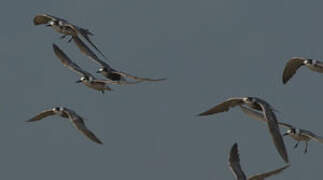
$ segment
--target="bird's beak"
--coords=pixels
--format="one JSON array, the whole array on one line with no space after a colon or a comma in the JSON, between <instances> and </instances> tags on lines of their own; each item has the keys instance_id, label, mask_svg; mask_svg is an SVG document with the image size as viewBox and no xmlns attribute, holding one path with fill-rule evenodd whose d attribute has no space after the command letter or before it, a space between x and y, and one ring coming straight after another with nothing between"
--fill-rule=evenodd
<instances>
[{"instance_id":1,"label":"bird's beak","mask_svg":"<svg viewBox=\"0 0 323 180\"><path fill-rule=\"evenodd\" d=\"M288 133L284 133L283 136L285 136L290 135Z\"/></svg>"},{"instance_id":2,"label":"bird's beak","mask_svg":"<svg viewBox=\"0 0 323 180\"><path fill-rule=\"evenodd\" d=\"M52 25L48 24L45 26L49 27Z\"/></svg>"},{"instance_id":3,"label":"bird's beak","mask_svg":"<svg viewBox=\"0 0 323 180\"><path fill-rule=\"evenodd\" d=\"M101 73L101 71L99 70L97 71L95 72L97 73Z\"/></svg>"},{"instance_id":4,"label":"bird's beak","mask_svg":"<svg viewBox=\"0 0 323 180\"><path fill-rule=\"evenodd\" d=\"M79 80L74 83L81 83L83 81Z\"/></svg>"}]
</instances>

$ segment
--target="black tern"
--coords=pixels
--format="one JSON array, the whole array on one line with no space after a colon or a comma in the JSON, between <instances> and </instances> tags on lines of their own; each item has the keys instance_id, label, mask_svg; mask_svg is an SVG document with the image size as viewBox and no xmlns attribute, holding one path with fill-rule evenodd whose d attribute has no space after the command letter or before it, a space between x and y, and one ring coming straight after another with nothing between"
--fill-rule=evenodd
<instances>
[{"instance_id":1,"label":"black tern","mask_svg":"<svg viewBox=\"0 0 323 180\"><path fill-rule=\"evenodd\" d=\"M266 178L276 174L280 173L284 170L290 166L291 165L286 165L280 168L267 172L255 175L247 178L242 169L240 163L240 159L239 157L238 146L236 142L232 147L230 152L229 161L229 166L237 180L263 180Z\"/></svg>"},{"instance_id":2,"label":"black tern","mask_svg":"<svg viewBox=\"0 0 323 180\"><path fill-rule=\"evenodd\" d=\"M297 70L299 68L304 65L310 69L311 70L316 72L323 73L323 62L321 62L317 60L309 59L302 57L292 57L287 63L284 69L282 77L283 84L285 84L293 77Z\"/></svg>"},{"instance_id":3,"label":"black tern","mask_svg":"<svg viewBox=\"0 0 323 180\"><path fill-rule=\"evenodd\" d=\"M113 90L107 85L110 84L117 84L113 81L107 80L100 80L96 79L93 75L86 71L85 71L79 67L76 63L72 62L70 59L57 45L53 44L53 48L56 55L63 64L65 66L71 70L78 73L83 77L79 78L81 79L75 82L80 83L82 83L88 87L102 92L103 94L105 90L109 91Z\"/></svg>"},{"instance_id":4,"label":"black tern","mask_svg":"<svg viewBox=\"0 0 323 180\"><path fill-rule=\"evenodd\" d=\"M88 56L91 59L96 63L100 65L101 67L97 72L97 73L101 73L104 76L109 79L120 83L121 84L129 84L137 83L145 81L158 81L167 80L164 78L157 79L145 78L134 76L124 72L118 71L114 69L109 65L103 61L98 58L91 50L80 38L76 36L77 37L73 37L73 40L78 47L84 55ZM136 81L130 82L132 81L128 81L124 78L127 78L135 80Z\"/></svg>"},{"instance_id":5,"label":"black tern","mask_svg":"<svg viewBox=\"0 0 323 180\"><path fill-rule=\"evenodd\" d=\"M59 33L63 34L64 35L60 37L63 38L64 38L69 35L73 37L78 36L79 34L86 39L88 43L90 43L92 47L96 49L96 51L100 53L105 59L107 59L105 55L101 52L91 40L89 37L89 35L93 36L93 33L92 33L87 29L82 28L77 26L73 24L68 22L67 20L60 18L47 14L38 14L33 18L34 25L38 25L45 24L48 26L52 27L53 29ZM69 40L69 41L70 42L72 39Z\"/></svg>"},{"instance_id":6,"label":"black tern","mask_svg":"<svg viewBox=\"0 0 323 180\"><path fill-rule=\"evenodd\" d=\"M73 111L65 107L57 107L50 109L42 111L42 112L30 119L25 122L31 122L38 121L49 116L56 115L58 115L64 118L66 118L70 119L73 125L87 137L94 142L98 143L99 144L103 144L86 126L82 117L81 117Z\"/></svg>"},{"instance_id":7,"label":"black tern","mask_svg":"<svg viewBox=\"0 0 323 180\"><path fill-rule=\"evenodd\" d=\"M269 131L272 137L273 142L277 150L284 161L288 163L288 156L286 148L281 134L279 128L277 119L273 108L270 104L263 100L259 98L255 97L237 97L235 98L231 98L223 102L204 112L199 114L199 116L204 116L222 112L225 112L229 110L229 109L238 105L242 105L244 104L252 108L257 110L261 110L267 120L267 125L269 129Z\"/></svg>"},{"instance_id":8,"label":"black tern","mask_svg":"<svg viewBox=\"0 0 323 180\"><path fill-rule=\"evenodd\" d=\"M304 129L300 129L293 126L289 124L281 122L278 122L279 125L289 129L282 135L284 136L288 135L298 142L294 146L295 149L297 147L300 141L304 141L305 143L305 148L304 152L305 154L308 150L308 143L310 140L314 140L318 142L323 143L323 137L319 136L308 130ZM243 106L241 106L242 111L247 115L257 120L259 120L265 122L266 122L266 120L262 114L251 109Z\"/></svg>"}]
</instances>

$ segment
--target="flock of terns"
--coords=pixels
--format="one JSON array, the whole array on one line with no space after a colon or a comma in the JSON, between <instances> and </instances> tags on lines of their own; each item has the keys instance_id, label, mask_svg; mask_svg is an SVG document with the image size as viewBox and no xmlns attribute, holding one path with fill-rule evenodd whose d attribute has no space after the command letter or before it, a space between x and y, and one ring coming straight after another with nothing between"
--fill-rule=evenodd
<instances>
[{"instance_id":1,"label":"flock of terns","mask_svg":"<svg viewBox=\"0 0 323 180\"><path fill-rule=\"evenodd\" d=\"M141 83L139 82L150 81L152 82L165 80L165 78L155 79L138 77L118 70L114 69L104 61L99 58L81 39L81 37L85 39L94 49L106 59L105 55L100 51L90 39L89 36L94 35L89 30L79 27L61 18L46 14L39 14L34 17L33 21L34 25L45 25L52 28L57 32L63 34L60 39L64 39L68 36L72 37L67 41L69 42L73 41L83 54L90 58L94 62L101 66L97 72L103 75L106 79L98 79L93 75L91 73L84 70L78 65L74 62L55 44L53 44L53 50L55 54L63 65L69 69L81 75L81 78L75 83L82 83L86 86L93 89L102 92L109 91L113 90L108 86L111 84L123 85ZM87 137L94 142L100 144L104 144L94 134L94 133L89 130L84 123L84 119L71 109L64 107L54 107L54 108L45 110L41 112L32 118L26 121L31 122L38 121L49 116L58 115L64 118L70 119L73 125L81 132Z\"/></svg>"},{"instance_id":2,"label":"flock of terns","mask_svg":"<svg viewBox=\"0 0 323 180\"><path fill-rule=\"evenodd\" d=\"M283 160L287 163L289 162L287 151L284 143L283 136L289 136L298 142L294 146L295 149L301 141L305 142L305 148L304 153L307 153L308 149L308 143L310 140L314 140L318 142L323 143L323 137L319 136L308 130L297 128L290 124L278 121L275 113L277 110L264 100L257 97L233 97L235 98L230 98L206 111L199 114L199 116L205 116L229 111L229 109L239 105L243 113L252 118L263 122L267 123L268 128L274 144L279 154ZM240 165L240 160L238 150L238 146L236 142L232 147L230 152L229 161L229 165L231 169L237 180L263 180L267 177L277 174L281 172L285 169L289 167L289 163L283 167L276 169L272 171L260 174L247 178L242 169ZM304 65L313 71L323 73L323 62L311 59L307 59L302 57L292 57L287 63L284 69L282 78L283 84L286 84L295 74L298 69L299 68ZM280 127L287 128L287 131L282 135L280 131Z\"/></svg>"},{"instance_id":3,"label":"flock of terns","mask_svg":"<svg viewBox=\"0 0 323 180\"><path fill-rule=\"evenodd\" d=\"M83 38L103 57L107 60L106 56L96 47L89 37L93 35L89 30L79 27L61 18L45 14L39 14L33 18L34 25L46 25L52 28L57 32L63 34L61 37L63 39L70 35L68 42L73 41L83 54L90 58L92 61L101 66L97 72L103 75L106 79L98 79L90 73L84 70L70 59L56 44L53 44L53 51L63 65L73 71L81 75L81 78L75 82L82 83L88 87L103 93L112 90L109 86L111 84L123 85L130 84L134 84L146 81L152 82L165 80L165 78L155 79L139 77L114 69L104 61L97 56L80 38ZM206 111L199 114L199 116L205 116L228 111L238 105L245 114L254 119L267 123L269 131L276 149L283 160L287 163L289 163L287 151L284 143L283 136L290 136L297 141L294 147L295 149L300 141L304 141L306 145L304 153L308 152L308 141L313 140L323 143L323 138L308 130L297 128L289 124L283 122L279 122L275 114L276 110L266 101L257 97L236 97L230 98ZM28 122L38 121L49 116L56 115L70 119L73 125L92 141L102 145L102 142L86 126L82 117L72 110L65 107L54 107L54 108L43 111L27 121ZM281 168L268 172L260 174L247 178L240 165L240 161L237 142L231 148L229 159L229 165L237 180L262 180L270 176L281 172L285 169L289 167L289 164ZM283 72L282 80L284 85L294 76L298 68L304 65L313 71L323 73L323 62L318 61L301 57L294 57L288 61ZM286 133L282 135L280 131L280 126L288 129Z\"/></svg>"}]
</instances>

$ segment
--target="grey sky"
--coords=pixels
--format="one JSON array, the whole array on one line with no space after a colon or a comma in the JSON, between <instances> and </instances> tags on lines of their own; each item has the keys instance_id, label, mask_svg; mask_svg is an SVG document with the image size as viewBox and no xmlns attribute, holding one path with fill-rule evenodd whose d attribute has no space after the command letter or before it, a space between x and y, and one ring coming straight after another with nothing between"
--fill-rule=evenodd
<instances>
[{"instance_id":1,"label":"grey sky","mask_svg":"<svg viewBox=\"0 0 323 180\"><path fill-rule=\"evenodd\" d=\"M211 180L234 179L228 167L228 155L232 144L238 141L243 169L248 175L273 169L284 165L273 145L266 126L243 115L240 110L235 109L228 113L202 118L195 115L232 96L257 96L266 100L279 110L278 119L323 135L322 105L323 75L302 68L285 87L281 81L282 69L290 56L301 56L323 59L322 23L321 19L323 2L294 0L267 1L199 0L172 0L154 1L148 0L72 1L58 0L52 1L32 0L28 1L4 0L0 8L0 18L2 25L0 39L3 45L0 51L2 58L0 67L1 97L3 103L1 107L2 124L0 131L1 153L0 157L1 179L61 179L168 180ZM145 83L123 87L113 86L114 91L103 95L74 82L80 77L62 65L53 53L52 43L56 43L74 61L87 70L93 72L99 67L82 55L73 43L67 44L50 28L33 26L32 19L37 13L47 13L66 19L75 24L89 29L95 34L93 41L110 59L109 64L116 68L139 76L155 78L166 77L168 81L157 83ZM272 178L277 180L290 179L321 179L323 145L311 141L308 154L303 154L304 144L300 144L298 149L293 149L295 141L286 136L285 140L292 166L282 174ZM23 122L40 111L57 105L69 107L88 120L87 125L104 143L103 147L93 143L80 134L67 120L52 116L37 123L29 124Z\"/></svg>"}]
</instances>

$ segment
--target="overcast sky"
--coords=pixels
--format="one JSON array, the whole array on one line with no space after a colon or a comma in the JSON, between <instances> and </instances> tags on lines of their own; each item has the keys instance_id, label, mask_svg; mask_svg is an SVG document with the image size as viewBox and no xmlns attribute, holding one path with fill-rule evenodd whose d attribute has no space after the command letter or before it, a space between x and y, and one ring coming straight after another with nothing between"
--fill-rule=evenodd
<instances>
[{"instance_id":1,"label":"overcast sky","mask_svg":"<svg viewBox=\"0 0 323 180\"><path fill-rule=\"evenodd\" d=\"M287 85L282 85L281 74L286 62L291 56L301 56L323 60L322 12L323 2L295 0L265 1L248 0L244 1L224 0L165 0L161 1L147 0L85 0L77 1L55 0L51 1L37 0L20 1L14 0L4 0L0 8L1 32L0 39L2 44L1 53L0 75L2 105L0 109L2 122L0 129L1 154L0 159L1 179L23 179L44 180L71 179L86 180L90 179L137 180L214 180L235 179L228 167L228 156L231 146L237 141L240 151L242 168L249 175L274 169L285 165L274 147L266 125L246 117L237 107L229 112L207 117L196 117L197 114L232 96L257 96L266 100L279 111L278 116L279 120L310 130L323 136L323 120L321 115L323 104L323 75L302 68ZM128 86L112 86L114 91L102 94L75 82L80 76L64 67L53 53L52 43L56 43L72 60L88 71L94 73L99 67L79 52L75 45L59 39L60 35L50 28L43 26L33 26L32 18L38 13L48 13L65 19L94 33L93 41L110 59L108 63L116 69L140 76L154 78L167 77L168 81L153 83L144 83ZM322 179L323 144L310 142L308 154L303 155L304 143L294 150L295 141L288 137L284 137L292 166L283 173L273 178L278 180L295 179ZM87 125L105 144L98 145L88 140L74 128L68 120L53 116L38 122L29 123L23 122L43 110L59 105L69 107L86 119Z\"/></svg>"}]
</instances>

